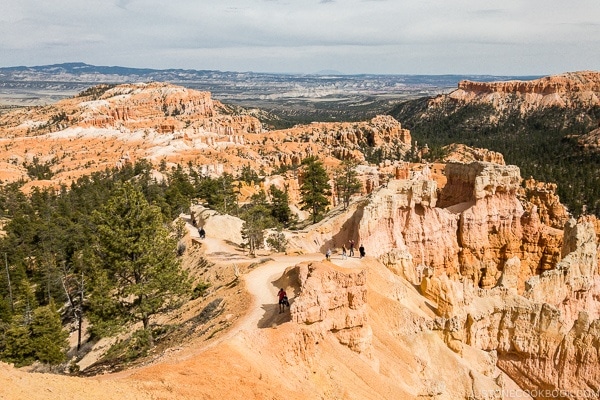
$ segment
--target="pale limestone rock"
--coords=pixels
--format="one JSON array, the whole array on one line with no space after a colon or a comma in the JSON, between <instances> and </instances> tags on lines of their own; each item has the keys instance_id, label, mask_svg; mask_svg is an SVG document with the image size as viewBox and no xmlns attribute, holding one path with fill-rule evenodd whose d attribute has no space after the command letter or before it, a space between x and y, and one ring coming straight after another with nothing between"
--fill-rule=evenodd
<instances>
[{"instance_id":1,"label":"pale limestone rock","mask_svg":"<svg viewBox=\"0 0 600 400\"><path fill-rule=\"evenodd\" d=\"M560 203L560 199L556 193L557 185L553 183L537 182L532 177L524 181L526 187L520 190L520 196L526 199L534 207L529 211L533 214L538 214L542 224L562 230L566 222L569 218L569 214L565 206Z\"/></svg>"},{"instance_id":2,"label":"pale limestone rock","mask_svg":"<svg viewBox=\"0 0 600 400\"><path fill-rule=\"evenodd\" d=\"M553 269L557 263L561 260L561 253L563 234L563 230L553 228L542 223L536 206L531 206L529 212L525 212L521 220L523 230L523 234L521 248L522 252L521 256L522 268L519 283L519 292L523 292L524 288L524 282L531 277L539 274L546 270Z\"/></svg>"},{"instance_id":3,"label":"pale limestone rock","mask_svg":"<svg viewBox=\"0 0 600 400\"><path fill-rule=\"evenodd\" d=\"M502 288L512 289L516 292L519 285L519 280L521 267L521 263L518 257L513 257L506 261L504 265L500 279L498 281L498 287L504 287Z\"/></svg>"},{"instance_id":4,"label":"pale limestone rock","mask_svg":"<svg viewBox=\"0 0 600 400\"><path fill-rule=\"evenodd\" d=\"M525 296L533 301L552 304L560 309L568 325L578 317L579 310L587 310L595 318L600 318L600 307L595 297L594 287L598 273L597 248L597 241L593 221L584 219L579 224L572 218L565 226L565 232L562 251L563 257L554 269L545 272L538 276L534 276L527 281Z\"/></svg>"},{"instance_id":5,"label":"pale limestone rock","mask_svg":"<svg viewBox=\"0 0 600 400\"><path fill-rule=\"evenodd\" d=\"M297 274L299 282L299 294L295 299L290 309L292 320L312 331L321 334L333 334L340 342L356 352L369 356L372 350L372 332L368 322L366 295L366 271L343 271L324 264L311 264L297 265Z\"/></svg>"},{"instance_id":6,"label":"pale limestone rock","mask_svg":"<svg viewBox=\"0 0 600 400\"><path fill-rule=\"evenodd\" d=\"M198 228L202 227L205 229L207 237L221 239L240 245L244 242L241 233L244 221L236 217L228 215L222 215L215 211L200 205L195 205L191 207L191 216L192 220Z\"/></svg>"},{"instance_id":7,"label":"pale limestone rock","mask_svg":"<svg viewBox=\"0 0 600 400\"><path fill-rule=\"evenodd\" d=\"M445 172L447 179L447 184L442 190L440 197L440 206L445 207L456 204L467 202L474 202L494 195L503 193L513 196L519 188L521 180L519 168L512 165L502 165L483 162L474 162L467 164L463 163L451 162L446 165Z\"/></svg>"},{"instance_id":8,"label":"pale limestone rock","mask_svg":"<svg viewBox=\"0 0 600 400\"><path fill-rule=\"evenodd\" d=\"M448 153L444 158L444 162L456 162L469 163L475 161L479 161L488 162L501 165L505 165L504 157L501 153L481 148L474 148L460 144L451 144L443 148Z\"/></svg>"},{"instance_id":9,"label":"pale limestone rock","mask_svg":"<svg viewBox=\"0 0 600 400\"><path fill-rule=\"evenodd\" d=\"M441 96L430 101L430 108L449 100L462 104L489 104L501 112L510 108L515 108L523 114L532 110L550 107L576 107L580 105L590 106L600 104L600 73L595 71L581 71L546 77L530 81L483 82L465 81L460 81L456 90L445 96Z\"/></svg>"},{"instance_id":10,"label":"pale limestone rock","mask_svg":"<svg viewBox=\"0 0 600 400\"><path fill-rule=\"evenodd\" d=\"M596 344L600 342L600 321L596 303L591 300L597 280L597 269L596 254L597 244L592 220L584 218L578 223L572 219L565 228L564 258L555 268L529 280L525 298L517 295L514 289L518 271L519 260L515 258L507 261L503 275L497 288L490 290L477 290L468 285L459 286L455 284L451 287L446 280L439 279L437 286L431 285L424 288L425 294L439 292L438 298L444 299L438 307L438 314L446 317L436 325L444 334L444 340L450 348L458 352L462 343L487 351L498 351L498 365L522 387L532 390L548 389L576 392L594 391L600 374ZM565 398L589 398L584 396L569 395Z\"/></svg>"}]
</instances>

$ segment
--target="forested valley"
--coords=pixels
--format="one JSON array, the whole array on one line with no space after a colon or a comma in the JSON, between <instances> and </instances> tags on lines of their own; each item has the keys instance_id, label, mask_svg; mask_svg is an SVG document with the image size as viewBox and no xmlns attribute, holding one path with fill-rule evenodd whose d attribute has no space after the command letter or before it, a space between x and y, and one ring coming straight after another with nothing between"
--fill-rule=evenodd
<instances>
[{"instance_id":1,"label":"forested valley","mask_svg":"<svg viewBox=\"0 0 600 400\"><path fill-rule=\"evenodd\" d=\"M90 342L114 334L131 322L140 321L145 328L134 334L128 346L121 345L122 357L129 359L141 356L153 345L157 330L164 329L153 325L150 318L201 294L207 287L205 282L194 281L179 267L179 258L186 249L180 240L185 233L185 222L177 217L182 213L188 213L193 200L200 201L210 208L249 220L242 233L250 243L263 243L264 229L288 227L297 221L291 215L286 192L273 188L268 195L261 191L244 205L238 204L239 187L244 183L259 182L258 174L249 167L244 167L238 177L226 174L216 178L201 175L198 168L192 165L171 167L160 166L162 178L156 179L150 162L143 160L80 178L69 187L63 186L60 190L35 188L27 196L21 189L24 181L3 185L0 190L0 207L4 233L0 241L2 272L0 276L0 360L22 366L38 361L47 365L59 365L67 360L67 330L76 331L84 317L92 322ZM273 246L285 246L275 235Z\"/></svg>"},{"instance_id":2,"label":"forested valley","mask_svg":"<svg viewBox=\"0 0 600 400\"><path fill-rule=\"evenodd\" d=\"M575 216L585 212L600 216L600 154L584 150L577 144L577 137L596 129L600 120L600 106L582 106L574 108L551 107L538 109L522 114L517 107L500 112L490 105L474 104L463 105L447 100L438 108L428 108L428 97L402 103L389 112L411 131L412 138L421 146L427 144L433 156L443 156L442 147L454 143L462 143L469 146L484 148L502 153L507 164L518 165L524 179L531 177L539 181L556 183L561 201Z\"/></svg>"}]
</instances>

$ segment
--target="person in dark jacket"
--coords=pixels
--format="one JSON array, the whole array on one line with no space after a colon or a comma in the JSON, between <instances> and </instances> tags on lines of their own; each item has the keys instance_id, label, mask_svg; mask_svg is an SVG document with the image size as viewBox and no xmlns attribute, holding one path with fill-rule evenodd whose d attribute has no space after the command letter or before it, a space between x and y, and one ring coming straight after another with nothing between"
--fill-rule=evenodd
<instances>
[{"instance_id":1,"label":"person in dark jacket","mask_svg":"<svg viewBox=\"0 0 600 400\"><path fill-rule=\"evenodd\" d=\"M283 313L285 311L285 307L288 306L289 308L289 303L286 291L282 288L281 288L278 293L279 313Z\"/></svg>"}]
</instances>

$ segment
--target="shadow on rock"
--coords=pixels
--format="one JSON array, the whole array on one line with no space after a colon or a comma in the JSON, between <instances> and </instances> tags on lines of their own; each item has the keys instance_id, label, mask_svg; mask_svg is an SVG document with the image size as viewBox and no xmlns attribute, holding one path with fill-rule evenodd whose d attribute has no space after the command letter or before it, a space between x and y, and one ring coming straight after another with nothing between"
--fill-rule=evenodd
<instances>
[{"instance_id":1,"label":"shadow on rock","mask_svg":"<svg viewBox=\"0 0 600 400\"><path fill-rule=\"evenodd\" d=\"M262 317L258 322L257 327L261 329L275 327L284 323L291 321L290 307L285 307L285 311L281 313L279 311L279 304L264 304L260 307L265 311ZM293 302L291 298L289 302Z\"/></svg>"}]
</instances>

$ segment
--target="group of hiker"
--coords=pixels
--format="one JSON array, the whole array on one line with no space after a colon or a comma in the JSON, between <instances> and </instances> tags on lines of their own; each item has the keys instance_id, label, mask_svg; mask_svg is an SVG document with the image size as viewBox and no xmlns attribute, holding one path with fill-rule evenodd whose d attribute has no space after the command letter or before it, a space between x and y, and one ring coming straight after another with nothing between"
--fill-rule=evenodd
<instances>
[{"instance_id":1,"label":"group of hiker","mask_svg":"<svg viewBox=\"0 0 600 400\"><path fill-rule=\"evenodd\" d=\"M347 259L348 256L353 257L354 257L355 244L355 240L349 240L348 244L348 248L347 249L345 244L342 244L342 259ZM358 248L360 258L364 258L366 254L365 249L363 244L361 244ZM326 252L326 259L329 261L331 258L331 248L327 248L329 249Z\"/></svg>"},{"instance_id":2,"label":"group of hiker","mask_svg":"<svg viewBox=\"0 0 600 400\"><path fill-rule=\"evenodd\" d=\"M279 309L279 313L285 312L285 308L290 306L286 291L282 287L277 294L278 298ZM354 240L349 240L347 249L345 244L342 244L342 259L347 259L348 256L353 257L356 244ZM363 243L358 248L360 258L365 257L366 253ZM325 254L328 261L331 260L331 255L332 253L331 248L328 248Z\"/></svg>"}]
</instances>

